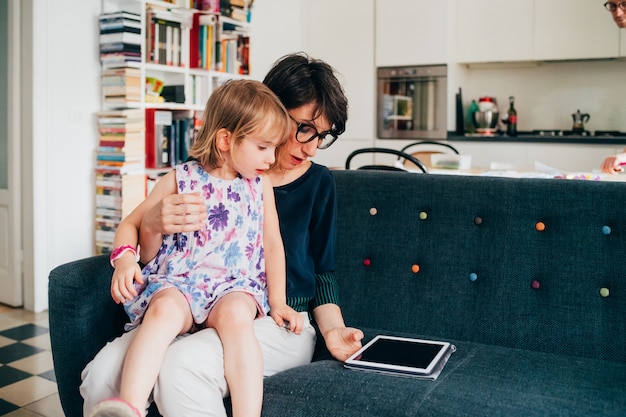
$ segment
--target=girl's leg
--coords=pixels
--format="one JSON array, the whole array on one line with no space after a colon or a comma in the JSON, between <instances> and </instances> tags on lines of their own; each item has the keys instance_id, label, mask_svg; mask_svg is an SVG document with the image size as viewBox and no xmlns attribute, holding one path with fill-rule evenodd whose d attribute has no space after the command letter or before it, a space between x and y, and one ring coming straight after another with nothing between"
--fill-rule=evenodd
<instances>
[{"instance_id":1,"label":"girl's leg","mask_svg":"<svg viewBox=\"0 0 626 417\"><path fill-rule=\"evenodd\" d=\"M206 322L207 326L215 328L221 339L224 349L224 370L231 396L233 416L238 417L260 416L261 412L263 392L263 355L253 329L253 322L257 314L257 307L253 297L243 292L233 292L223 296L212 309Z\"/></svg>"},{"instance_id":2,"label":"girl's leg","mask_svg":"<svg viewBox=\"0 0 626 417\"><path fill-rule=\"evenodd\" d=\"M193 321L189 305L185 297L178 289L170 288L158 292L152 299L126 355L122 372L120 398L128 402L139 410L143 410L155 383L167 348L176 336L186 332L191 328Z\"/></svg>"}]
</instances>

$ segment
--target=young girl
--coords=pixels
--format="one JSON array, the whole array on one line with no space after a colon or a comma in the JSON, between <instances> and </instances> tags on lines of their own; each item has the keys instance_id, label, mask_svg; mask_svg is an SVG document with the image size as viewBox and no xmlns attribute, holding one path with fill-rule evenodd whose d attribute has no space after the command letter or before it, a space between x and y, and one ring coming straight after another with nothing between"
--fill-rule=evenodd
<instances>
[{"instance_id":1,"label":"young girl","mask_svg":"<svg viewBox=\"0 0 626 417\"><path fill-rule=\"evenodd\" d=\"M114 269L110 293L117 303L123 302L131 321L126 330L139 326L126 354L122 372L120 397L101 402L91 411L90 417L119 416L142 417L168 346L176 336L204 326L215 328L224 347L224 369L232 400L234 416L259 416L261 411L263 356L253 330L253 320L269 313L277 324L299 334L303 325L302 317L286 303L286 266L271 182L265 172L275 160L275 148L287 140L292 128L288 113L273 93L259 81L239 80L225 83L211 95L204 112L202 127L189 153L195 160L177 166L160 180L147 198L120 224L115 237L115 249L110 256ZM144 259L157 255L141 272L137 263L139 248L135 249L142 217L150 208L165 197L177 193L198 193L204 198L208 217L200 231L162 235L162 242L144 243Z\"/></svg>"}]
</instances>

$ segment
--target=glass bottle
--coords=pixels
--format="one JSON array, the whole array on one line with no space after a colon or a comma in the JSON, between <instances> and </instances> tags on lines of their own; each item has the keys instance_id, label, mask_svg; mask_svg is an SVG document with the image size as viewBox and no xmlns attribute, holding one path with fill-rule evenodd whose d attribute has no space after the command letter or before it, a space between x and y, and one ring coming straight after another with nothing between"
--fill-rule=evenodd
<instances>
[{"instance_id":1,"label":"glass bottle","mask_svg":"<svg viewBox=\"0 0 626 417\"><path fill-rule=\"evenodd\" d=\"M517 136L517 112L514 106L514 97L510 95L509 99L510 105L508 112L507 133L508 136Z\"/></svg>"}]
</instances>

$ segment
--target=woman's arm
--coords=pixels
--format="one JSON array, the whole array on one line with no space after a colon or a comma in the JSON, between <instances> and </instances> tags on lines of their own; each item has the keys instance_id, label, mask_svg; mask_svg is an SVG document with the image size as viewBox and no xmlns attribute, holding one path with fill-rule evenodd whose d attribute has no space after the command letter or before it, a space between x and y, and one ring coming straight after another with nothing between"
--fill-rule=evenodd
<instances>
[{"instance_id":1,"label":"woman's arm","mask_svg":"<svg viewBox=\"0 0 626 417\"><path fill-rule=\"evenodd\" d=\"M364 336L363 332L358 329L344 326L345 324L339 305L328 303L316 307L312 312L313 317L318 326L323 337L327 348L333 357L340 361L344 361L362 346L361 341Z\"/></svg>"},{"instance_id":2,"label":"woman's arm","mask_svg":"<svg viewBox=\"0 0 626 417\"><path fill-rule=\"evenodd\" d=\"M144 252L143 248L146 248L146 253L151 252L157 253L159 246L155 249L150 246L161 241L163 234L191 232L201 229L207 217L206 209L203 197L198 193L192 193L188 194L172 194L155 203L142 217L139 238L139 242L142 248L142 260L145 264L153 258L144 257Z\"/></svg>"}]
</instances>

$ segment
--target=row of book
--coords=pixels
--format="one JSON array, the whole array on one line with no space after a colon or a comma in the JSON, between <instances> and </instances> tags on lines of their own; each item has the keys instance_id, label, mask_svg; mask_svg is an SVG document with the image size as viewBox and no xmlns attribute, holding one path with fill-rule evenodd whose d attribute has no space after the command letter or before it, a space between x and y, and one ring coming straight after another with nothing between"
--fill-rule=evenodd
<instances>
[{"instance_id":1,"label":"row of book","mask_svg":"<svg viewBox=\"0 0 626 417\"><path fill-rule=\"evenodd\" d=\"M145 116L146 121L145 152L146 157L145 166L152 169L167 168L186 161L188 157L188 151L193 143L201 123L200 113L192 110L175 110L145 109Z\"/></svg>"},{"instance_id":2,"label":"row of book","mask_svg":"<svg viewBox=\"0 0 626 417\"><path fill-rule=\"evenodd\" d=\"M193 23L190 33L190 63L191 67L237 74L248 75L250 70L249 59L249 36L246 30L236 24L220 21L220 15L196 13L193 18Z\"/></svg>"},{"instance_id":3,"label":"row of book","mask_svg":"<svg viewBox=\"0 0 626 417\"><path fill-rule=\"evenodd\" d=\"M146 8L146 45L147 49L146 62L157 64L176 66L186 66L181 54L182 50L182 23L183 17L166 8L151 5Z\"/></svg>"},{"instance_id":4,"label":"row of book","mask_svg":"<svg viewBox=\"0 0 626 417\"><path fill-rule=\"evenodd\" d=\"M96 157L97 161L95 172L96 178L96 184L95 249L97 254L109 253L112 249L115 232L121 220L131 212L145 197L146 182L144 170L145 160L145 122L144 109L126 109L122 110L103 111L97 114L99 137L99 144Z\"/></svg>"}]
</instances>

